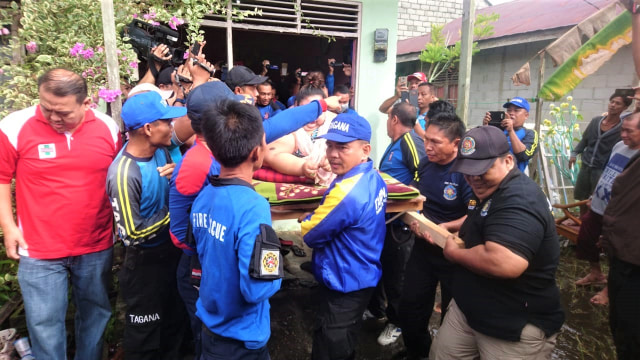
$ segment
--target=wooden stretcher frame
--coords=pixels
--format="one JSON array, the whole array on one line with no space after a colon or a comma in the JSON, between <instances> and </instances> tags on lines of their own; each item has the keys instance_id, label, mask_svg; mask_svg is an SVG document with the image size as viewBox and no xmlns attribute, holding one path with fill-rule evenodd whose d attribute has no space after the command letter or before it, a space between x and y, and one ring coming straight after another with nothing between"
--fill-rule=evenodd
<instances>
[{"instance_id":1,"label":"wooden stretcher frame","mask_svg":"<svg viewBox=\"0 0 640 360\"><path fill-rule=\"evenodd\" d=\"M320 200L313 202L284 205L271 205L271 216L273 221L278 220L297 219L301 216L316 209L319 206ZM421 195L414 198L405 200L388 200L386 211L388 213L403 213L407 211L417 211L422 210L423 202L425 201L425 197Z\"/></svg>"}]
</instances>

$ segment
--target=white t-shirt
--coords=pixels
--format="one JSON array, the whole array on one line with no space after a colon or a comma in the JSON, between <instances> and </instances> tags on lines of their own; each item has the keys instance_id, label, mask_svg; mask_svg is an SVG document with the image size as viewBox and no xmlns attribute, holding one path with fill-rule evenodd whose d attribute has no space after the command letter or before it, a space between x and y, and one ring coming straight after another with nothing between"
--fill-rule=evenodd
<instances>
[{"instance_id":1,"label":"white t-shirt","mask_svg":"<svg viewBox=\"0 0 640 360\"><path fill-rule=\"evenodd\" d=\"M608 162L597 184L592 196L591 211L602 216L611 197L611 191L612 185L616 177L622 172L629 161L638 151L631 149L620 140L613 148Z\"/></svg>"}]
</instances>

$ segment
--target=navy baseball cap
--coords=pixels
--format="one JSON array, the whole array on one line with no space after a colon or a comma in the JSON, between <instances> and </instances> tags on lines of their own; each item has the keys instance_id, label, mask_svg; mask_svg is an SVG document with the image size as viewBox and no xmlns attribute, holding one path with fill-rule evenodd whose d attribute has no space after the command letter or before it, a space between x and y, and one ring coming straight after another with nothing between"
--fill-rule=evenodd
<instances>
[{"instance_id":1,"label":"navy baseball cap","mask_svg":"<svg viewBox=\"0 0 640 360\"><path fill-rule=\"evenodd\" d=\"M201 117L212 104L222 99L229 99L253 105L253 97L246 95L238 95L234 93L221 81L211 81L196 87L191 91L189 93L186 100L187 115L191 121L191 125L194 130L198 131L201 121Z\"/></svg>"},{"instance_id":2,"label":"navy baseball cap","mask_svg":"<svg viewBox=\"0 0 640 360\"><path fill-rule=\"evenodd\" d=\"M233 67L228 73L225 81L228 86L232 89L239 86L241 87L247 85L257 85L262 83L266 81L269 77L257 75L250 69L244 66L237 65Z\"/></svg>"},{"instance_id":3,"label":"navy baseball cap","mask_svg":"<svg viewBox=\"0 0 640 360\"><path fill-rule=\"evenodd\" d=\"M468 175L481 175L487 172L491 167L497 158L509 152L509 145L506 137L503 131L496 127L492 126L481 126L470 130L467 132L460 143L459 151L456 159L451 168L450 172L457 172Z\"/></svg>"},{"instance_id":4,"label":"navy baseball cap","mask_svg":"<svg viewBox=\"0 0 640 360\"><path fill-rule=\"evenodd\" d=\"M371 136L371 127L367 120L358 114L342 113L334 118L329 125L329 129L326 134L319 136L321 138L332 141L343 143L350 142L356 140L362 140L370 142Z\"/></svg>"},{"instance_id":5,"label":"navy baseball cap","mask_svg":"<svg viewBox=\"0 0 640 360\"><path fill-rule=\"evenodd\" d=\"M170 106L162 99L161 95L154 91L150 91L135 95L127 100L123 106L121 115L125 126L128 130L134 130L139 128L146 124L162 119L172 119L186 115L187 111L185 107L176 107Z\"/></svg>"},{"instance_id":6,"label":"navy baseball cap","mask_svg":"<svg viewBox=\"0 0 640 360\"><path fill-rule=\"evenodd\" d=\"M515 105L516 106L525 109L528 113L530 110L530 106L528 102L525 98L519 97L514 97L508 102L503 105L503 108L508 108L510 104L511 105Z\"/></svg>"}]
</instances>

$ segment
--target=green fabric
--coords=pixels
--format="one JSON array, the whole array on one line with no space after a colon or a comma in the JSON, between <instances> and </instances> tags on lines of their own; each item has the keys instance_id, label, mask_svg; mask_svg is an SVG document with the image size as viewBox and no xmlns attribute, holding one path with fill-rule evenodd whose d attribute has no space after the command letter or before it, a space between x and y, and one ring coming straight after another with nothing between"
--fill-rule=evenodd
<instances>
[{"instance_id":1,"label":"green fabric","mask_svg":"<svg viewBox=\"0 0 640 360\"><path fill-rule=\"evenodd\" d=\"M631 43L631 15L629 11L625 11L599 31L572 55L566 62L562 64L544 84L538 94L539 97L545 100L558 100L571 91L585 78L593 73L605 62L622 47ZM584 68L585 63L589 68Z\"/></svg>"},{"instance_id":2,"label":"green fabric","mask_svg":"<svg viewBox=\"0 0 640 360\"><path fill-rule=\"evenodd\" d=\"M328 188L323 186L306 184L276 183L257 180L253 180L253 186L260 195L266 198L271 205L280 205L315 202L321 200L325 192ZM388 199L395 200L407 200L415 198L419 195L419 191L412 187L403 184L385 173L380 173L387 186L388 195Z\"/></svg>"}]
</instances>

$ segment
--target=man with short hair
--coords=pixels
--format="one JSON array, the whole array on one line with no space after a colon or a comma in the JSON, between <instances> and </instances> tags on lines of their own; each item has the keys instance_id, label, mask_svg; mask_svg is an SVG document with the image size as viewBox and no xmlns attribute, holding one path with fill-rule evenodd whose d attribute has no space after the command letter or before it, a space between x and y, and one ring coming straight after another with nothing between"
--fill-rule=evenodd
<instances>
[{"instance_id":1,"label":"man with short hair","mask_svg":"<svg viewBox=\"0 0 640 360\"><path fill-rule=\"evenodd\" d=\"M230 89L236 94L239 94L256 98L258 97L257 85L263 83L268 80L269 77L257 75L250 69L244 66L237 65L233 67L228 73L225 82Z\"/></svg>"},{"instance_id":2,"label":"man with short hair","mask_svg":"<svg viewBox=\"0 0 640 360\"><path fill-rule=\"evenodd\" d=\"M261 114L263 121L268 119L273 116L279 113L281 110L275 106L272 102L273 96L273 84L269 80L257 85L257 89L256 106L259 110Z\"/></svg>"},{"instance_id":3,"label":"man with short hair","mask_svg":"<svg viewBox=\"0 0 640 360\"><path fill-rule=\"evenodd\" d=\"M466 217L467 206L472 195L472 191L462 174L450 171L458 153L458 145L465 132L465 126L453 111L447 111L429 117L425 134L425 144L426 156L421 159L418 171L419 177L413 184L426 199L422 212L425 217L452 233L457 232ZM429 244L424 238L429 238L429 233L424 234L416 231L417 237L406 265L404 282L398 316L403 333L404 344L410 359L427 359L431 345L431 339L428 327L433 310L438 282L441 290L441 319L443 319L451 298L451 281L454 265L446 260L440 247ZM432 107L429 111L436 110Z\"/></svg>"},{"instance_id":4,"label":"man with short hair","mask_svg":"<svg viewBox=\"0 0 640 360\"><path fill-rule=\"evenodd\" d=\"M407 91L417 89L420 83L424 83L428 81L426 75L421 72L416 72L407 76L407 82L406 86L400 82L400 78L398 78L394 95L383 102L379 107L379 111L385 114L387 114L390 108L397 102L401 101L402 93L403 91Z\"/></svg>"},{"instance_id":5,"label":"man with short hair","mask_svg":"<svg viewBox=\"0 0 640 360\"><path fill-rule=\"evenodd\" d=\"M336 86L333 94L339 97L339 102L341 106L342 112L343 113L353 114L357 114L355 110L353 110L350 106L351 95L348 86L343 85Z\"/></svg>"},{"instance_id":6,"label":"man with short hair","mask_svg":"<svg viewBox=\"0 0 640 360\"><path fill-rule=\"evenodd\" d=\"M381 261L383 269L382 280L370 302L368 311L377 318L387 317L387 324L377 339L378 343L384 346L395 342L401 333L398 316L404 276L404 269L413 245L414 237L408 226L399 220L387 225L384 248L382 252ZM414 181L418 180L418 166L421 158L425 157L424 142L413 130L416 121L415 108L410 104L401 102L394 105L389 112L387 122L387 133L392 141L385 151L380 162L379 169L399 181L407 185ZM386 294L386 308L384 299Z\"/></svg>"},{"instance_id":7,"label":"man with short hair","mask_svg":"<svg viewBox=\"0 0 640 360\"><path fill-rule=\"evenodd\" d=\"M458 247L452 235L447 238L443 251L445 258L457 265L453 277L453 299L431 349L429 360L487 358L549 359L555 346L555 339L565 319L555 278L560 251L554 221L545 196L537 184L517 169L504 133L494 126L481 126L468 131L461 142L458 156L450 171L463 173L474 194L468 205L467 217L462 225L459 234L465 244L465 248Z\"/></svg>"},{"instance_id":8,"label":"man with short hair","mask_svg":"<svg viewBox=\"0 0 640 360\"><path fill-rule=\"evenodd\" d=\"M269 204L251 185L253 172L261 167L266 149L265 135L260 115L255 107L225 99L210 107L203 113L201 126L206 142L220 165L220 175L208 177L209 183L194 201L191 213L191 223L203 274L197 306L197 315L202 321L202 360L216 359L243 360L269 360L267 344L270 334L269 298L280 289L283 267L278 238L271 226L271 216Z\"/></svg>"},{"instance_id":9,"label":"man with short hair","mask_svg":"<svg viewBox=\"0 0 640 360\"><path fill-rule=\"evenodd\" d=\"M117 232L125 247L125 259L119 274L120 293L126 305L123 345L125 357L139 359L179 359L180 338L183 328L184 307L177 292L176 271L181 252L172 245L169 234L169 214L168 210L169 180L175 166L166 147L171 146L172 130L171 120L186 115L187 108L168 106L156 91L136 94L124 103L122 117L130 138L109 168L106 184L116 223Z\"/></svg>"},{"instance_id":10,"label":"man with short hair","mask_svg":"<svg viewBox=\"0 0 640 360\"><path fill-rule=\"evenodd\" d=\"M108 296L113 250L112 215L108 199L104 190L108 168L121 146L121 139L117 125L110 117L90 109L86 82L82 77L68 70L59 68L48 71L38 79L39 104L10 114L0 122L0 219L7 257L19 260L18 278L25 307L26 321L34 358L60 360L66 359L67 334L65 326L70 280L73 300L76 308L75 329L76 359L98 360L102 358L103 332L112 312ZM11 180L15 177L16 184L17 224L13 217L12 207Z\"/></svg>"},{"instance_id":11,"label":"man with short hair","mask_svg":"<svg viewBox=\"0 0 640 360\"><path fill-rule=\"evenodd\" d=\"M581 223L577 239L576 254L578 259L589 261L590 271L586 276L576 281L576 285L607 284L606 276L602 272L600 264L600 254L601 250L598 244L602 230L603 215L611 198L611 191L614 180L624 169L630 160L640 149L640 141L636 138L640 132L637 128L640 124L640 114L636 113L626 117L622 120L620 133L623 140L614 145L609 159L606 165L590 199L589 208L581 218ZM606 286L589 300L592 304L609 305L608 287Z\"/></svg>"},{"instance_id":12,"label":"man with short hair","mask_svg":"<svg viewBox=\"0 0 640 360\"><path fill-rule=\"evenodd\" d=\"M603 214L602 243L610 257L610 266L608 279L610 311L610 326L616 348L618 359L629 360L640 358L640 308L637 306L640 292L640 249L637 232L638 213L640 213L640 160L640 155L636 154L628 162L621 173L616 177L611 189L611 198ZM623 122L621 137L630 148L636 149L640 148L640 114L634 113Z\"/></svg>"},{"instance_id":13,"label":"man with short hair","mask_svg":"<svg viewBox=\"0 0 640 360\"><path fill-rule=\"evenodd\" d=\"M337 177L326 192L318 208L301 222L301 230L305 243L313 249L312 269L319 286L319 311L313 337L312 360L354 358L357 341L357 331L362 319L362 314L381 276L380 255L384 242L385 215L387 195L386 185L369 160L371 128L367 120L358 115L340 114L332 121L327 134L321 136L327 140L327 159Z\"/></svg>"},{"instance_id":14,"label":"man with short hair","mask_svg":"<svg viewBox=\"0 0 640 360\"><path fill-rule=\"evenodd\" d=\"M515 97L503 105L506 115L504 119L501 123L501 128L507 138L511 153L515 156L517 168L524 172L527 167L530 160L538 149L538 144L539 140L537 132L534 130L525 128L524 125L529 116L530 106L527 100L521 97ZM488 125L491 119L490 113L488 111L483 120L483 125Z\"/></svg>"},{"instance_id":15,"label":"man with short hair","mask_svg":"<svg viewBox=\"0 0 640 360\"><path fill-rule=\"evenodd\" d=\"M416 124L414 128L416 132L420 137L424 137L424 130L426 129L427 115L430 105L433 101L437 99L435 95L435 86L431 83L427 82L423 82L418 85L418 97L417 101L418 105L417 114L417 120Z\"/></svg>"}]
</instances>

